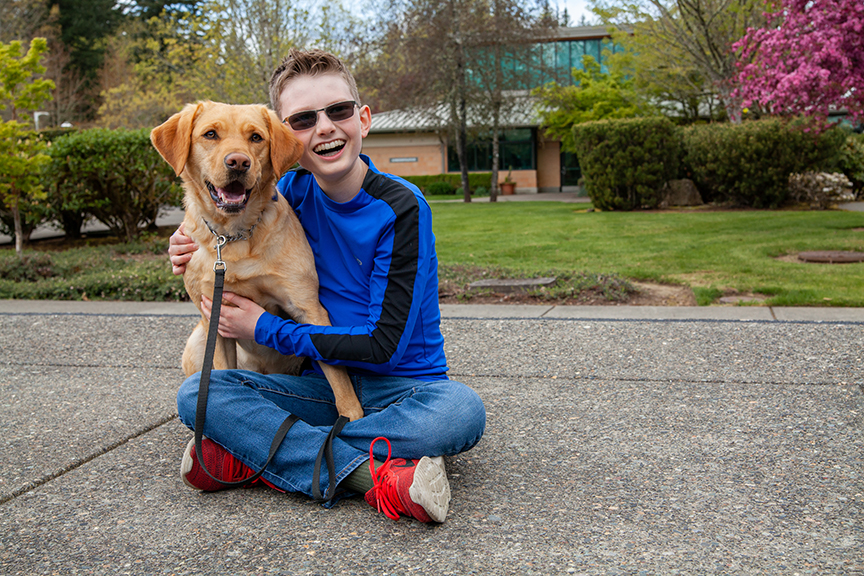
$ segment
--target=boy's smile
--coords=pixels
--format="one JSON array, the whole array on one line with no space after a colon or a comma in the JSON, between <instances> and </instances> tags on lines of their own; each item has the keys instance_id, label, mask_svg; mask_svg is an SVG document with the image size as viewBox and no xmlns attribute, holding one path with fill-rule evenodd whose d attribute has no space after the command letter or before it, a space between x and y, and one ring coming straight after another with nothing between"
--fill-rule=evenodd
<instances>
[{"instance_id":1,"label":"boy's smile","mask_svg":"<svg viewBox=\"0 0 864 576\"><path fill-rule=\"evenodd\" d=\"M339 139L331 142L321 144L316 147L314 151L315 153L320 155L329 157L334 155L343 149L346 143L344 140Z\"/></svg>"},{"instance_id":2,"label":"boy's smile","mask_svg":"<svg viewBox=\"0 0 864 576\"><path fill-rule=\"evenodd\" d=\"M285 86L280 96L280 114L284 119L299 112L317 110L317 122L313 127L306 129L291 129L303 145L305 150L299 164L311 172L319 185L332 200L345 202L353 198L360 189L368 167L359 157L362 146L362 140L368 134L371 123L371 114L367 106L359 106L349 118L333 121L323 109L339 102L354 101L346 80L337 74L323 74L316 76L303 75L291 79Z\"/></svg>"}]
</instances>

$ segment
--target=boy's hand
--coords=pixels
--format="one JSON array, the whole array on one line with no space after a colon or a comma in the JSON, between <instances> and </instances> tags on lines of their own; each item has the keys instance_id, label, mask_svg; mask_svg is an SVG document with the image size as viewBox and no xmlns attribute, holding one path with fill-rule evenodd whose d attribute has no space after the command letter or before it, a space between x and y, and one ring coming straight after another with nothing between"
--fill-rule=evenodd
<instances>
[{"instance_id":1,"label":"boy's hand","mask_svg":"<svg viewBox=\"0 0 864 576\"><path fill-rule=\"evenodd\" d=\"M222 336L228 338L254 340L255 328L258 320L265 310L253 301L232 292L223 292L223 304L220 315L218 333ZM201 308L206 317L210 320L212 309L212 299L202 295Z\"/></svg>"},{"instance_id":2,"label":"boy's hand","mask_svg":"<svg viewBox=\"0 0 864 576\"><path fill-rule=\"evenodd\" d=\"M181 223L177 230L169 239L169 247L168 251L172 267L173 274L178 275L185 273L186 265L192 257L194 251L198 249L198 245L190 237L185 235L185 223Z\"/></svg>"}]
</instances>

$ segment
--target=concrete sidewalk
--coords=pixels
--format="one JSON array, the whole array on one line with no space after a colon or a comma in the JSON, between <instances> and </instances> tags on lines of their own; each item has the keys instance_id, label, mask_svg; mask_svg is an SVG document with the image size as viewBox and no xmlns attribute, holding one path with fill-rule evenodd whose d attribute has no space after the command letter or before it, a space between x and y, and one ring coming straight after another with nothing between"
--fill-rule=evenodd
<instances>
[{"instance_id":1,"label":"concrete sidewalk","mask_svg":"<svg viewBox=\"0 0 864 576\"><path fill-rule=\"evenodd\" d=\"M202 495L183 486L178 473L181 451L192 434L176 420L174 394L183 377L178 365L183 345L197 318L194 309L185 304L0 302L0 404L3 456L0 460L0 574L514 574L864 574L862 447L864 314L856 309L445 306L443 324L452 377L470 385L482 396L488 412L487 434L474 450L447 460L454 500L446 524L433 526L376 515L361 499L345 500L329 511L300 497L259 488Z\"/></svg>"}]
</instances>

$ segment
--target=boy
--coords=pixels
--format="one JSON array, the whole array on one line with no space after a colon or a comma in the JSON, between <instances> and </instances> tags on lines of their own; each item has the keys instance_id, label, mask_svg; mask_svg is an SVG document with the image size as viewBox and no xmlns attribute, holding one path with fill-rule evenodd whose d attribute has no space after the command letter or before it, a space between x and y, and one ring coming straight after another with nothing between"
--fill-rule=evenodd
<instances>
[{"instance_id":1,"label":"boy","mask_svg":"<svg viewBox=\"0 0 864 576\"><path fill-rule=\"evenodd\" d=\"M247 298L225 292L218 330L225 337L254 339L279 351L347 367L366 416L347 424L332 443L337 485L343 492L364 494L367 502L394 520L404 515L426 522L443 522L448 512L450 493L442 456L464 452L477 444L485 429L485 411L478 395L466 386L447 378L437 294L437 263L429 207L416 187L397 177L380 173L360 151L371 124L371 111L360 102L354 78L337 57L319 50L291 51L270 79L270 95L273 108L305 146L300 170L287 173L276 186L296 211L315 254L320 285L319 298L331 317L332 327L302 325L272 316ZM322 469L319 486L313 486L313 469L317 453L338 415L329 386L321 374L309 371L300 376L262 375L237 369L212 372L202 451L207 469L221 480L243 479L264 465L276 427L291 413L301 418L288 433L260 480L277 489L308 494L323 493L330 479ZM187 447L180 467L184 483L210 492L224 487L205 475L194 452L194 440ZM196 246L181 228L171 238L169 252L175 274L182 274ZM194 426L199 374L183 383L178 393L178 410L183 423ZM212 302L205 298L202 306L209 317Z\"/></svg>"}]
</instances>

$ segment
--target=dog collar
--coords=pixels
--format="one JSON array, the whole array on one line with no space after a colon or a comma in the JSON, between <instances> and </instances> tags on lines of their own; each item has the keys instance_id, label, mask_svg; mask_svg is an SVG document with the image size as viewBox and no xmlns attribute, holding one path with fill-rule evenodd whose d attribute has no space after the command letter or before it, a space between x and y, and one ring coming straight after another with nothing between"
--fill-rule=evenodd
<instances>
[{"instance_id":1,"label":"dog collar","mask_svg":"<svg viewBox=\"0 0 864 576\"><path fill-rule=\"evenodd\" d=\"M212 234L218 238L220 237L225 238L225 243L234 241L251 239L254 228L260 223L260 217L258 222L247 229L240 230L236 235L229 235L221 234L215 230L213 226L205 219L202 219Z\"/></svg>"}]
</instances>

